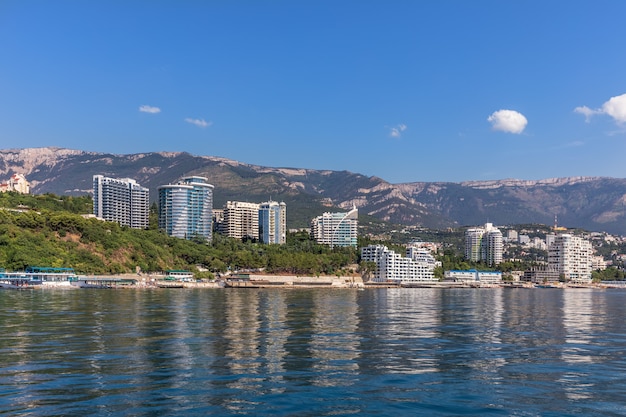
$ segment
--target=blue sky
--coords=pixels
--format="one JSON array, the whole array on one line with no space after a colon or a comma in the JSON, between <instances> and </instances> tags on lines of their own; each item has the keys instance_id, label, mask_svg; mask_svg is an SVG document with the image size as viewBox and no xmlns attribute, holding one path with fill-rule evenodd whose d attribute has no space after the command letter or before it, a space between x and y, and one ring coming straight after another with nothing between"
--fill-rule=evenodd
<instances>
[{"instance_id":1,"label":"blue sky","mask_svg":"<svg viewBox=\"0 0 626 417\"><path fill-rule=\"evenodd\" d=\"M5 0L0 1L0 149L50 146L122 154L158 151L185 151L197 155L213 155L264 166L343 170L378 176L390 182L487 180L508 178L537 179L571 176L626 177L626 1L367 1L295 1L55 1Z\"/></svg>"}]
</instances>

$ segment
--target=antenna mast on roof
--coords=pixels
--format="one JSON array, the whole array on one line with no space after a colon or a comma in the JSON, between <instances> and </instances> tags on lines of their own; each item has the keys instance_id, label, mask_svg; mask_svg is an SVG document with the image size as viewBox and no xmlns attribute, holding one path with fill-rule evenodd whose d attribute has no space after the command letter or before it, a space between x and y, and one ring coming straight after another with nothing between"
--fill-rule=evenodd
<instances>
[{"instance_id":1,"label":"antenna mast on roof","mask_svg":"<svg viewBox=\"0 0 626 417\"><path fill-rule=\"evenodd\" d=\"M556 231L558 226L557 219L557 214L555 214L554 217L554 231Z\"/></svg>"}]
</instances>

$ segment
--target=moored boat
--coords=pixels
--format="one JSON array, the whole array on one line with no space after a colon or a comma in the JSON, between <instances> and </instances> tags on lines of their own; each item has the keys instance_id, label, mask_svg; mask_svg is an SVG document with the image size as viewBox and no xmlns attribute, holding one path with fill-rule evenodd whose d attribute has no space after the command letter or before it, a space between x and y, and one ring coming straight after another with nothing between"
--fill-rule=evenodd
<instances>
[{"instance_id":1,"label":"moored boat","mask_svg":"<svg viewBox=\"0 0 626 417\"><path fill-rule=\"evenodd\" d=\"M7 271L3 268L0 268L0 288L30 288L37 287L41 288L50 287L71 287L70 283L78 278L72 268L38 267L34 267L30 266L24 271L11 272Z\"/></svg>"},{"instance_id":2,"label":"moored boat","mask_svg":"<svg viewBox=\"0 0 626 417\"><path fill-rule=\"evenodd\" d=\"M40 285L42 281L35 280L27 274L22 272L7 272L4 268L0 268L0 289L21 289L32 288L36 285Z\"/></svg>"}]
</instances>

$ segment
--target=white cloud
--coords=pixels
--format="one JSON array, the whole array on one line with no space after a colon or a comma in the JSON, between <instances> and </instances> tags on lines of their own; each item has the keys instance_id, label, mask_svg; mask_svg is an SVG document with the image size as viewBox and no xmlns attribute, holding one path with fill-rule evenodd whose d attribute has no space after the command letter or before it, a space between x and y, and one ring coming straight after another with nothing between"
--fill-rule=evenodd
<instances>
[{"instance_id":1,"label":"white cloud","mask_svg":"<svg viewBox=\"0 0 626 417\"><path fill-rule=\"evenodd\" d=\"M186 117L185 122L196 125L197 126L203 128L207 127L212 125L212 122L208 122L203 119L199 119L187 118Z\"/></svg>"},{"instance_id":2,"label":"white cloud","mask_svg":"<svg viewBox=\"0 0 626 417\"><path fill-rule=\"evenodd\" d=\"M523 132L528 122L524 115L516 111L503 109L494 112L487 119L492 125L493 129L510 133L519 134Z\"/></svg>"},{"instance_id":3,"label":"white cloud","mask_svg":"<svg viewBox=\"0 0 626 417\"><path fill-rule=\"evenodd\" d=\"M395 138L399 138L403 132L408 128L405 124L400 124L394 127L389 127L390 131L389 136Z\"/></svg>"},{"instance_id":4,"label":"white cloud","mask_svg":"<svg viewBox=\"0 0 626 417\"><path fill-rule=\"evenodd\" d=\"M621 94L623 95L613 97L603 104L602 111L612 117L616 122L621 123L626 122L626 94Z\"/></svg>"},{"instance_id":5,"label":"white cloud","mask_svg":"<svg viewBox=\"0 0 626 417\"><path fill-rule=\"evenodd\" d=\"M147 105L142 105L139 107L139 111L141 112L154 114L162 112L160 108Z\"/></svg>"},{"instance_id":6,"label":"white cloud","mask_svg":"<svg viewBox=\"0 0 626 417\"><path fill-rule=\"evenodd\" d=\"M626 123L626 93L621 95L612 97L602 105L602 107L598 109L592 109L586 106L575 107L574 112L585 115L587 123L592 116L598 114L605 114L611 117L619 124Z\"/></svg>"},{"instance_id":7,"label":"white cloud","mask_svg":"<svg viewBox=\"0 0 626 417\"><path fill-rule=\"evenodd\" d=\"M574 112L579 113L584 115L587 123L590 121L591 116L592 116L599 113L599 111L598 110L594 110L586 106L579 106L574 109Z\"/></svg>"}]
</instances>

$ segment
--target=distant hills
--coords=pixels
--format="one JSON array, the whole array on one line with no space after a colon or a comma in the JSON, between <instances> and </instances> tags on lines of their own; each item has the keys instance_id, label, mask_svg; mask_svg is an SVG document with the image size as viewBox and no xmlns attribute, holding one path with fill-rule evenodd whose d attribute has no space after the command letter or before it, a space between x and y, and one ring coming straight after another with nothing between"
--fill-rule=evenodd
<instances>
[{"instance_id":1,"label":"distant hills","mask_svg":"<svg viewBox=\"0 0 626 417\"><path fill-rule=\"evenodd\" d=\"M124 155L98 153L56 148L30 148L0 150L0 180L14 173L23 173L31 183L31 191L38 194L81 195L92 192L92 175L97 174L119 178L132 178L150 189L151 199L155 201L157 186L174 182L184 175L199 175L207 177L214 186L214 207L219 208L228 200L261 202L270 199L287 202L288 228L305 227L312 217L334 208L350 209L354 203L362 214L398 224L439 228L481 224L489 222L499 225L537 223L552 224L556 215L561 226L626 235L626 179L599 177L573 177L533 181L513 179L454 183L446 182L420 182L392 184L378 177L368 177L357 173L297 168L276 168L253 165L218 157L193 155L181 152L158 152Z\"/></svg>"}]
</instances>

